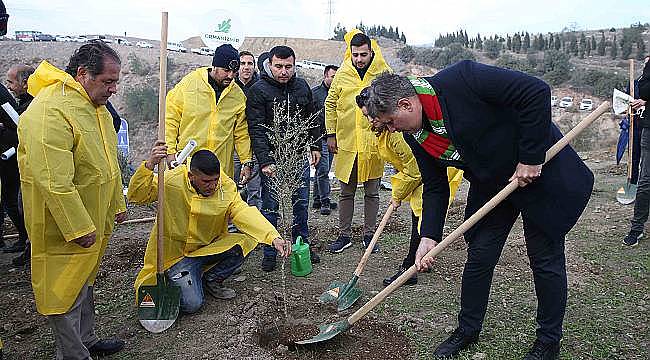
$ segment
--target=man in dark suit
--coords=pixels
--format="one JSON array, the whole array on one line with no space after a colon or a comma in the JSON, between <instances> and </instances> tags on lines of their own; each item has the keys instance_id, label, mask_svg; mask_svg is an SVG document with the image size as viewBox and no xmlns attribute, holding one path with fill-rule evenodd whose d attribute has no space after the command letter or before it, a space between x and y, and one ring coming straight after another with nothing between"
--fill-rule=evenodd
<instances>
[{"instance_id":1,"label":"man in dark suit","mask_svg":"<svg viewBox=\"0 0 650 360\"><path fill-rule=\"evenodd\" d=\"M391 131L402 131L418 162L424 184L421 241L416 257L416 265L421 272L433 266L433 258L423 256L441 240L449 196L446 167L452 166L465 170L464 176L470 183L465 216L471 216L510 181L517 180L521 187L464 234L469 252L463 275L458 329L433 352L438 356L454 356L477 341L486 311L493 272L509 233L517 217L521 214L524 226L524 234L538 301L537 320L537 339L525 359L557 359L566 304L567 286L564 245L565 236L577 221L589 199L593 185L593 175L571 147L566 147L553 159L543 166L546 150L562 136L551 120L549 86L541 80L521 73L463 60L428 78L409 78L387 73L374 80L364 100L370 117L386 125Z\"/></svg>"}]
</instances>

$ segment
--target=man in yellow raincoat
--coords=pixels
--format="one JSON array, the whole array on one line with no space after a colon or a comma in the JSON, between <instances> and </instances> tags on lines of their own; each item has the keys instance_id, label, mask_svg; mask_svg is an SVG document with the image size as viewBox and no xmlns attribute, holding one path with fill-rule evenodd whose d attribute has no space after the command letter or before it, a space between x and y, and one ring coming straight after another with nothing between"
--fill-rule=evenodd
<instances>
[{"instance_id":1,"label":"man in yellow raincoat","mask_svg":"<svg viewBox=\"0 0 650 360\"><path fill-rule=\"evenodd\" d=\"M203 149L194 153L189 166L182 164L165 174L164 268L170 281L181 288L180 310L185 313L193 313L199 310L204 302L204 289L213 296L220 299L230 299L236 296L234 289L224 288L223 283L244 261L244 257L260 243L272 245L285 257L291 253L290 243L282 239L277 231L262 215L257 208L249 206L241 198L234 182L220 168L219 159L209 150ZM131 179L128 194L129 201L137 204L151 203L157 199L158 183L152 168L169 152L164 142L157 142L151 152L149 160L141 164ZM155 223L146 249L144 265L135 282L136 294L139 286L155 284L157 240L157 226ZM230 219L242 233L229 233L227 227Z\"/></svg>"},{"instance_id":2,"label":"man in yellow raincoat","mask_svg":"<svg viewBox=\"0 0 650 360\"><path fill-rule=\"evenodd\" d=\"M408 202L412 211L412 224L409 251L397 272L382 281L385 286L389 285L415 263L415 257L420 242L419 227L422 211L422 177L415 158L402 133L392 133L382 124L368 117L372 128L377 136L378 144L378 151L382 159L391 164L398 172L391 176L392 194L391 203L396 210L404 200ZM463 171L449 166L447 172L450 191L449 200L449 206L453 202L456 192L462 181ZM364 103L367 98L367 88L364 88L355 100L365 116L367 116L367 110ZM417 285L417 274L405 282L406 285Z\"/></svg>"},{"instance_id":3,"label":"man in yellow raincoat","mask_svg":"<svg viewBox=\"0 0 650 360\"><path fill-rule=\"evenodd\" d=\"M21 115L18 130L19 141L18 154L26 226L31 242L31 260L32 282L37 309L42 314L47 315L54 332L58 359L88 359L92 355L107 356L122 349L125 343L117 339L100 340L94 333L94 315L93 284L115 222L122 222L126 217L126 208L122 190L121 175L117 159L117 140L111 116L105 106L109 97L115 93L121 66L118 54L101 41L93 41L80 47L71 58L65 72L43 61L28 81L28 92L35 97L28 109Z\"/></svg>"},{"instance_id":4,"label":"man in yellow raincoat","mask_svg":"<svg viewBox=\"0 0 650 360\"><path fill-rule=\"evenodd\" d=\"M325 120L329 153L334 153L335 175L340 180L341 188L339 203L339 215L340 233L336 241L329 246L330 252L339 253L351 245L351 227L354 209L354 198L358 182L364 184L364 224L363 243L365 247L370 243L375 227L379 204L379 187L384 168L384 164L377 151L377 141L367 121L355 103L355 96L379 74L391 70L382 55L376 41L371 41L366 35L355 29L344 36L348 46L344 59L332 83L325 102ZM373 251L378 251L378 246Z\"/></svg>"},{"instance_id":5,"label":"man in yellow raincoat","mask_svg":"<svg viewBox=\"0 0 650 360\"><path fill-rule=\"evenodd\" d=\"M216 48L211 67L202 67L185 76L168 94L166 100L165 137L169 152L167 163L171 165L176 156L193 138L197 143L196 149L209 149L215 153L225 174L233 179L234 173L234 152L235 148L242 164L241 183L246 183L251 176L252 160L251 145L245 113L246 97L234 80L239 68L239 53L229 43Z\"/></svg>"}]
</instances>

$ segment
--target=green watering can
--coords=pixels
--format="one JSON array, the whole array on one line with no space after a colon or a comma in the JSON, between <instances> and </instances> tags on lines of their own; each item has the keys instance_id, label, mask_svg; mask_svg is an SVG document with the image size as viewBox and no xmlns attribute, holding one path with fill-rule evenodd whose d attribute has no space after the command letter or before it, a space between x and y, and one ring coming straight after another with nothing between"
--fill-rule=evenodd
<instances>
[{"instance_id":1,"label":"green watering can","mask_svg":"<svg viewBox=\"0 0 650 360\"><path fill-rule=\"evenodd\" d=\"M292 245L291 264L291 272L294 276L301 277L309 275L312 271L312 266L310 254L309 244L304 242L301 236L297 236L296 243Z\"/></svg>"}]
</instances>

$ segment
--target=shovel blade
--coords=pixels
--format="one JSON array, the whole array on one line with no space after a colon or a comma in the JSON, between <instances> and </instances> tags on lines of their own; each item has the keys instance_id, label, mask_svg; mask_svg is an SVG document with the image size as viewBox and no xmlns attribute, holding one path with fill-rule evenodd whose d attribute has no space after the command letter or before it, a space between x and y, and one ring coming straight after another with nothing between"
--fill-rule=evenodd
<instances>
[{"instance_id":1,"label":"shovel blade","mask_svg":"<svg viewBox=\"0 0 650 360\"><path fill-rule=\"evenodd\" d=\"M338 300L337 311L341 312L353 306L356 301L361 297L362 291L358 287L354 286L347 289L344 294L341 295Z\"/></svg>"},{"instance_id":2,"label":"shovel blade","mask_svg":"<svg viewBox=\"0 0 650 360\"><path fill-rule=\"evenodd\" d=\"M342 291L347 284L347 282L335 281L329 285L328 291L327 289L319 298L319 302L323 304L328 304L337 302Z\"/></svg>"},{"instance_id":3,"label":"shovel blade","mask_svg":"<svg viewBox=\"0 0 650 360\"><path fill-rule=\"evenodd\" d=\"M295 343L302 345L306 344L310 344L322 342L329 340L350 328L350 325L346 319L341 321L330 324L323 325L319 327L320 332L315 336L309 339L298 341Z\"/></svg>"},{"instance_id":4,"label":"shovel blade","mask_svg":"<svg viewBox=\"0 0 650 360\"><path fill-rule=\"evenodd\" d=\"M633 184L627 183L617 191L616 197L618 202L624 205L632 204L635 201L637 189L637 185Z\"/></svg>"},{"instance_id":5,"label":"shovel blade","mask_svg":"<svg viewBox=\"0 0 650 360\"><path fill-rule=\"evenodd\" d=\"M138 315L141 325L147 330L153 333L160 333L172 326L179 314L180 294L180 287L169 284L166 278L163 274L157 274L157 284L153 285L141 286L138 291L138 297L137 301L138 307Z\"/></svg>"}]
</instances>

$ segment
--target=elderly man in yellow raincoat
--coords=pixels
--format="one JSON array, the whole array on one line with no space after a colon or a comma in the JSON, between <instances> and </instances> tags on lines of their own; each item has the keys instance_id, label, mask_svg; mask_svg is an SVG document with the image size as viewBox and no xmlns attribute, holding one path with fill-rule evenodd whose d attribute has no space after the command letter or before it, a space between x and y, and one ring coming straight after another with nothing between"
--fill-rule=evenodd
<instances>
[{"instance_id":1,"label":"elderly man in yellow raincoat","mask_svg":"<svg viewBox=\"0 0 650 360\"><path fill-rule=\"evenodd\" d=\"M239 68L239 53L229 44L218 46L213 56L212 67L202 67L185 76L166 96L165 137L169 152L167 163L171 164L176 158L176 154L182 150L190 140L195 140L197 144L196 149L209 149L215 153L221 164L222 169L230 178L234 178L234 150L236 149L242 164L241 183L246 183L250 177L252 165L252 154L247 122L245 114L246 100L244 93L234 80Z\"/></svg>"},{"instance_id":2,"label":"elderly man in yellow raincoat","mask_svg":"<svg viewBox=\"0 0 650 360\"><path fill-rule=\"evenodd\" d=\"M99 340L94 332L94 304L92 287L115 221L122 222L126 217L126 208L122 190L121 175L117 157L117 140L111 116L105 105L109 97L115 93L121 66L118 54L100 40L81 46L71 58L65 72L43 61L28 81L28 92L35 97L28 109L21 115L18 130L19 140L18 155L26 226L31 242L31 260L32 282L37 310L47 316L54 331L58 359L88 359L92 355L109 355L122 349L124 342L117 339Z\"/></svg>"},{"instance_id":3,"label":"elderly man in yellow raincoat","mask_svg":"<svg viewBox=\"0 0 650 360\"><path fill-rule=\"evenodd\" d=\"M355 98L363 88L369 85L376 76L391 69L384 59L376 42L369 39L366 35L355 29L344 36L348 46L344 59L332 83L325 102L325 120L329 153L334 153L335 175L341 183L341 192L339 200L339 215L340 233L336 241L329 246L330 252L339 253L351 245L351 227L354 209L354 198L358 182L364 184L364 220L363 243L365 247L370 243L375 228L379 204L379 187L384 168L383 162L378 154L376 137L370 129L370 125L356 105ZM373 251L378 251L378 246Z\"/></svg>"},{"instance_id":4,"label":"elderly man in yellow raincoat","mask_svg":"<svg viewBox=\"0 0 650 360\"><path fill-rule=\"evenodd\" d=\"M165 174L164 239L164 270L171 283L181 288L180 310L185 313L195 313L204 304L204 289L213 296L220 299L229 299L235 297L235 290L223 287L223 282L243 263L244 257L260 243L272 245L285 257L291 253L290 243L282 239L277 231L262 215L257 208L249 206L240 197L236 185L220 168L219 159L210 151L202 148L193 155L189 166L182 164ZM148 161L142 163L131 179L127 196L130 202L141 204L153 202L157 199L157 177L152 170L168 152L165 142L157 142ZM157 238L157 225L154 224L145 255L144 266L138 275L135 283L136 295L140 285L155 285ZM229 233L227 227L230 219L242 233Z\"/></svg>"},{"instance_id":5,"label":"elderly man in yellow raincoat","mask_svg":"<svg viewBox=\"0 0 650 360\"><path fill-rule=\"evenodd\" d=\"M397 172L391 176L392 195L391 202L395 209L399 207L403 201L408 201L412 212L412 224L409 251L397 272L382 281L385 286L389 285L415 263L415 257L420 242L419 227L422 211L422 177L415 158L410 148L404 139L402 133L390 133L385 126L378 122L368 118L372 129L376 134L378 142L378 151L382 159L392 165ZM462 181L463 171L449 166L447 172L450 191L449 206L453 202L456 192ZM357 105L361 108L363 115L368 116L364 101L366 89L363 89L357 99ZM406 285L417 285L417 274L405 282Z\"/></svg>"}]
</instances>

